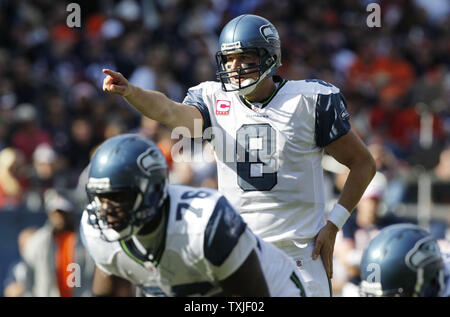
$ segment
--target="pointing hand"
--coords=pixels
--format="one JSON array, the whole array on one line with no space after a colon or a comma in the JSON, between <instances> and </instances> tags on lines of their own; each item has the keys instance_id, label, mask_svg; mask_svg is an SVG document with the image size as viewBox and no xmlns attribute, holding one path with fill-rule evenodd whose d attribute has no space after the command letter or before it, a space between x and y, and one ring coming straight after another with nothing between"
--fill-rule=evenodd
<instances>
[{"instance_id":1,"label":"pointing hand","mask_svg":"<svg viewBox=\"0 0 450 317\"><path fill-rule=\"evenodd\" d=\"M106 69L101 70L107 75L103 81L103 91L109 92L120 95L120 96L125 97L131 93L132 85L128 81L121 73Z\"/></svg>"}]
</instances>

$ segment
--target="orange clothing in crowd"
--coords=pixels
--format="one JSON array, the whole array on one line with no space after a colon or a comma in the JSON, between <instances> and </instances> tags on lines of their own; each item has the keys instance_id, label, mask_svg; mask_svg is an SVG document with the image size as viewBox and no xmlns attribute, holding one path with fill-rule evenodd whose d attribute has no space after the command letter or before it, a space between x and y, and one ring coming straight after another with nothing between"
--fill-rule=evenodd
<instances>
[{"instance_id":1,"label":"orange clothing in crowd","mask_svg":"<svg viewBox=\"0 0 450 317\"><path fill-rule=\"evenodd\" d=\"M352 86L365 85L370 84L382 97L392 99L402 96L411 86L415 77L414 71L410 63L403 59L396 59L389 57L376 57L373 61L366 63L360 59L356 60L349 70L349 79Z\"/></svg>"},{"instance_id":2,"label":"orange clothing in crowd","mask_svg":"<svg viewBox=\"0 0 450 317\"><path fill-rule=\"evenodd\" d=\"M67 283L69 276L73 272L67 269L69 264L74 263L74 253L76 241L76 236L74 232L64 232L55 235L56 249L55 258L56 264L55 262L56 269L57 281L61 297L72 297L72 289Z\"/></svg>"},{"instance_id":3,"label":"orange clothing in crowd","mask_svg":"<svg viewBox=\"0 0 450 317\"><path fill-rule=\"evenodd\" d=\"M157 143L158 148L160 149L167 162L169 169L171 169L173 164L173 162L171 152L171 146L170 142L167 142L161 141Z\"/></svg>"},{"instance_id":4,"label":"orange clothing in crowd","mask_svg":"<svg viewBox=\"0 0 450 317\"><path fill-rule=\"evenodd\" d=\"M397 108L393 110L389 110L379 105L371 109L369 116L369 121L372 128L378 131L384 131L386 137L396 142L397 146L407 147L411 146L418 141L420 133L420 122L421 120L420 115L414 107L402 108ZM438 115L434 114L433 117L433 137L438 140L445 138L445 131L442 123Z\"/></svg>"}]
</instances>

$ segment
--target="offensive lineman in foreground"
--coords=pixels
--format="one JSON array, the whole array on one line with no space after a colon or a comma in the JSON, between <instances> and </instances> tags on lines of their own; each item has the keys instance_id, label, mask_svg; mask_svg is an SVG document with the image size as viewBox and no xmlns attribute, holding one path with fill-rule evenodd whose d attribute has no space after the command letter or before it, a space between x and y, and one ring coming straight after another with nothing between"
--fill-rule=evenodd
<instances>
[{"instance_id":1,"label":"offensive lineman in foreground","mask_svg":"<svg viewBox=\"0 0 450 317\"><path fill-rule=\"evenodd\" d=\"M167 184L167 164L161 152L155 144L138 135L126 134L107 139L98 149L91 160L86 188L90 202L83 214L81 222L81 233L84 245L97 264L93 284L93 293L98 296L110 296L114 293L117 281L116 276L138 286L145 295L153 296L163 294L167 296L278 296L289 297L306 296L305 291L296 273L295 263L280 250L253 234L241 217L220 193L211 189Z\"/></svg>"},{"instance_id":2,"label":"offensive lineman in foreground","mask_svg":"<svg viewBox=\"0 0 450 317\"><path fill-rule=\"evenodd\" d=\"M375 173L375 163L365 145L351 129L345 101L339 89L331 84L320 80L287 80L274 75L281 63L280 38L274 25L262 17L246 14L233 19L223 28L219 40L219 49L216 55L218 82L207 81L190 88L183 103L172 101L160 92L142 89L129 83L120 73L106 69L103 90L120 95L145 116L160 122L172 129L183 127L189 131L188 137L202 137L209 140L214 147L218 173L218 188L236 208L254 233L283 250L294 259L310 296L331 296L332 260L337 231L341 228L358 202ZM349 168L350 172L339 199L327 217L322 166L321 162L324 151Z\"/></svg>"}]
</instances>

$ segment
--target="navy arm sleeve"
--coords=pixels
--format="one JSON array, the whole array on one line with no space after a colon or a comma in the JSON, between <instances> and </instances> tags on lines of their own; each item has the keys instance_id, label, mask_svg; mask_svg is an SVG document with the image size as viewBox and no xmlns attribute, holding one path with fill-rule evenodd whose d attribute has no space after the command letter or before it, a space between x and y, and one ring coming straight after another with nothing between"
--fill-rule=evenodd
<instances>
[{"instance_id":1,"label":"navy arm sleeve","mask_svg":"<svg viewBox=\"0 0 450 317\"><path fill-rule=\"evenodd\" d=\"M189 105L194 106L199 110L202 116L203 120L203 133L207 129L211 127L211 120L208 108L204 100L203 101L202 89L200 88L190 88L187 94L182 103L185 104Z\"/></svg>"},{"instance_id":2,"label":"navy arm sleeve","mask_svg":"<svg viewBox=\"0 0 450 317\"><path fill-rule=\"evenodd\" d=\"M350 129L349 115L346 108L346 103L344 98L341 93L336 93L334 94L318 95L316 106L315 136L316 144L320 147L324 147L335 140L347 133Z\"/></svg>"},{"instance_id":3,"label":"navy arm sleeve","mask_svg":"<svg viewBox=\"0 0 450 317\"><path fill-rule=\"evenodd\" d=\"M204 242L204 250L205 258L214 265L219 266L225 261L239 241L240 237L246 228L246 224L240 215L230 204L225 197L221 197L218 201L205 229Z\"/></svg>"}]
</instances>

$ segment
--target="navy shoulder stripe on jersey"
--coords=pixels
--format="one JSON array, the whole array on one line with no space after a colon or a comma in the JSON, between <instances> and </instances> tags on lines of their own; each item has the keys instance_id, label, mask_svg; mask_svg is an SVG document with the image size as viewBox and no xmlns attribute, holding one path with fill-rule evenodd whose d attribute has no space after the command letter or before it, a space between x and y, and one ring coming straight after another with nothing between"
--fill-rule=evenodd
<instances>
[{"instance_id":1,"label":"navy shoulder stripe on jersey","mask_svg":"<svg viewBox=\"0 0 450 317\"><path fill-rule=\"evenodd\" d=\"M241 217L230 204L225 197L221 197L218 201L205 229L204 242L204 250L205 258L209 260L213 265L220 266L226 259L232 251L238 242L241 235L244 231L246 227L246 224Z\"/></svg>"},{"instance_id":2,"label":"navy shoulder stripe on jersey","mask_svg":"<svg viewBox=\"0 0 450 317\"><path fill-rule=\"evenodd\" d=\"M186 96L183 101L183 104L194 106L199 110L202 116L203 120L203 132L207 129L211 127L211 121L209 111L207 106L203 99L203 97L202 93L203 89L199 88L195 89L191 87L188 91Z\"/></svg>"},{"instance_id":3,"label":"navy shoulder stripe on jersey","mask_svg":"<svg viewBox=\"0 0 450 317\"><path fill-rule=\"evenodd\" d=\"M315 136L316 144L320 147L324 147L348 132L350 129L349 115L346 108L346 103L341 93L336 93L334 94L318 94L316 106Z\"/></svg>"}]
</instances>

